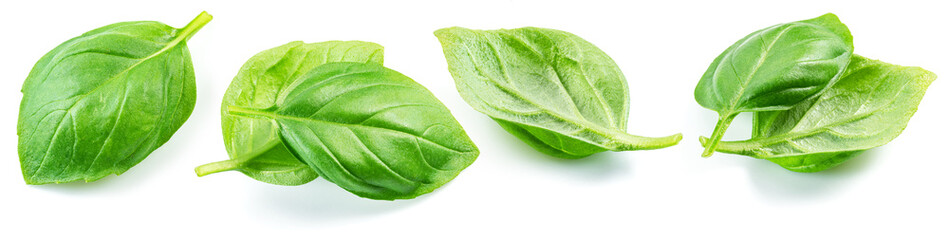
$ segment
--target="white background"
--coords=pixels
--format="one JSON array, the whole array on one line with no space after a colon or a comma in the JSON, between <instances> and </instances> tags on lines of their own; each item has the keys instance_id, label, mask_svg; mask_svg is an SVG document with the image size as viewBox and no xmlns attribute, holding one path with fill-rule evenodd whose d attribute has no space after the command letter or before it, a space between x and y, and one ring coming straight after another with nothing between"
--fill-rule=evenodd
<instances>
[{"instance_id":1,"label":"white background","mask_svg":"<svg viewBox=\"0 0 949 240\"><path fill-rule=\"evenodd\" d=\"M594 1L337 1L257 1L253 3L181 1L73 1L58 3L35 1L4 1L0 6L0 90L0 160L0 239L50 238L89 239L142 238L313 239L366 238L425 239L564 238L719 239L946 239L949 235L949 160L947 153L949 79L937 79L930 87L917 112L902 135L884 147L871 150L837 168L814 174L793 173L764 160L718 153L703 159L697 137L711 133L717 114L694 103L692 89L713 58L745 34L770 25L836 13L853 33L856 53L895 64L921 66L944 77L949 75L949 15L942 1L784 1L772 3L761 1L652 1L645 3ZM361 199L321 179L295 188L260 183L233 171L197 178L193 172L194 166L227 158L220 130L219 106L225 90L243 62L256 53L294 40L313 42L332 40L365 40L385 46L385 65L417 80L445 103L482 151L478 160L451 182L435 192L415 199L391 202ZM16 124L21 84L38 58L62 42L94 28L120 21L155 20L180 28L204 9L215 19L189 41L197 78L198 100L192 116L171 140L125 174L91 183L29 186L22 181L16 150ZM609 53L628 77L631 97L629 133L658 137L679 132L685 137L679 145L661 150L597 154L582 160L558 160L536 152L466 104L457 93L433 30L451 26L488 29L534 26L560 29L579 35ZM742 114L730 128L724 139L748 138L750 115Z\"/></svg>"}]
</instances>

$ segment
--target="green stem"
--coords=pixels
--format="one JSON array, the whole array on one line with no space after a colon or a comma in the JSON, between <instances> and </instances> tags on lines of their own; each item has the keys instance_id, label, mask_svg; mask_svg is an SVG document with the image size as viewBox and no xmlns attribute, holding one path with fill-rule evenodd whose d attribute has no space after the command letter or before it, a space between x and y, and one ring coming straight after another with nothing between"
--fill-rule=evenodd
<instances>
[{"instance_id":1,"label":"green stem","mask_svg":"<svg viewBox=\"0 0 949 240\"><path fill-rule=\"evenodd\" d=\"M621 139L625 144L630 146L634 150L647 150L658 149L667 147L675 145L682 139L682 134L678 133L673 135L662 137L646 137L634 135L624 133L622 134L616 134L617 138Z\"/></svg>"},{"instance_id":2,"label":"green stem","mask_svg":"<svg viewBox=\"0 0 949 240\"><path fill-rule=\"evenodd\" d=\"M205 164L195 168L195 172L199 178L210 174L228 171L239 169L243 166L244 162L239 159L233 159Z\"/></svg>"},{"instance_id":3,"label":"green stem","mask_svg":"<svg viewBox=\"0 0 949 240\"><path fill-rule=\"evenodd\" d=\"M709 140L705 146L705 149L701 157L709 157L713 154L716 149L718 144L721 140L726 130L730 124L737 114L731 113L721 115Z\"/></svg>"},{"instance_id":4,"label":"green stem","mask_svg":"<svg viewBox=\"0 0 949 240\"><path fill-rule=\"evenodd\" d=\"M277 139L272 139L262 146L251 152L229 160L210 163L199 166L195 169L196 174L200 177L211 174L216 173L240 169L246 162L259 156L269 151L282 143Z\"/></svg>"},{"instance_id":5,"label":"green stem","mask_svg":"<svg viewBox=\"0 0 949 240\"><path fill-rule=\"evenodd\" d=\"M718 152L735 154L748 155L753 154L751 150L760 148L762 145L754 141L748 140L743 141L720 141L716 147L715 151ZM703 146L707 146L710 139L706 137L700 137L700 141Z\"/></svg>"},{"instance_id":6,"label":"green stem","mask_svg":"<svg viewBox=\"0 0 949 240\"><path fill-rule=\"evenodd\" d=\"M181 37L183 36L185 41L189 39L199 30L210 21L213 17L205 11L201 13L189 23L184 27L180 29L178 36Z\"/></svg>"}]
</instances>

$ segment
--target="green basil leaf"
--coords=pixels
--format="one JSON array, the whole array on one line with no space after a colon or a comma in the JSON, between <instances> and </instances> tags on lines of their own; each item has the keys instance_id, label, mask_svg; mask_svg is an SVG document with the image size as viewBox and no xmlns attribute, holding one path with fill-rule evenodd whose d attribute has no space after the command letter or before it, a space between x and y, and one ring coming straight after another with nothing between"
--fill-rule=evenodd
<instances>
[{"instance_id":1,"label":"green basil leaf","mask_svg":"<svg viewBox=\"0 0 949 240\"><path fill-rule=\"evenodd\" d=\"M96 29L62 43L39 60L23 84L22 91L24 95L20 107L17 127L19 156L23 175L27 184L61 183L82 180L88 182L97 180L111 174L119 175L135 165L168 140L190 115L195 104L195 77L186 41L210 20L211 16L204 12L183 28L177 29L158 22L148 21L117 23Z\"/></svg>"},{"instance_id":2,"label":"green basil leaf","mask_svg":"<svg viewBox=\"0 0 949 240\"><path fill-rule=\"evenodd\" d=\"M817 98L799 104L788 110L756 113L753 135L752 139L741 141L721 141L717 151L745 155L772 161L789 170L803 172L821 171L838 165L865 150L884 145L898 136L907 125L931 82L936 78L935 74L918 67L903 67L854 55L849 66L839 81ZM703 145L708 145L708 139L702 138Z\"/></svg>"},{"instance_id":3,"label":"green basil leaf","mask_svg":"<svg viewBox=\"0 0 949 240\"><path fill-rule=\"evenodd\" d=\"M435 34L441 42L449 67L459 92L465 101L475 109L493 118L503 128L540 152L563 158L578 158L605 151L625 151L662 148L674 145L682 138L680 134L659 138L640 137L626 133L629 98L627 82L619 68L610 57L592 44L575 35L557 30L530 27L507 30L476 30L454 27L437 30Z\"/></svg>"},{"instance_id":4,"label":"green basil leaf","mask_svg":"<svg viewBox=\"0 0 949 240\"><path fill-rule=\"evenodd\" d=\"M328 63L318 67L293 83L283 97L278 98L276 106L266 109L257 109L234 106L228 107L228 113L271 120L277 123L281 138L291 152L324 178L359 196L374 199L411 199L434 190L452 179L475 160L480 152L446 107L426 89L406 76L377 64L367 63Z\"/></svg>"},{"instance_id":5,"label":"green basil leaf","mask_svg":"<svg viewBox=\"0 0 949 240\"><path fill-rule=\"evenodd\" d=\"M827 14L817 18L801 21L775 25L755 32L738 41L727 49L713 61L695 88L694 95L697 102L704 107L718 112L720 116L703 156L708 157L714 151L731 121L741 112L752 112L786 110L799 103L815 96L834 83L846 67L853 52L852 36L846 26L833 14Z\"/></svg>"},{"instance_id":6,"label":"green basil leaf","mask_svg":"<svg viewBox=\"0 0 949 240\"><path fill-rule=\"evenodd\" d=\"M237 170L254 179L264 182L280 185L301 185L317 178L318 174L291 154L279 139L276 123L271 120L255 118L238 117L226 112L229 106L238 106L248 108L268 108L275 105L279 96L288 90L291 83L316 67L330 62L364 62L383 64L383 47L374 43L355 41L332 41L307 44L297 41L258 53L246 62L232 82L225 94L221 109L222 113L222 126L225 144L230 160L208 164L196 168L196 173L200 176L223 171Z\"/></svg>"}]
</instances>

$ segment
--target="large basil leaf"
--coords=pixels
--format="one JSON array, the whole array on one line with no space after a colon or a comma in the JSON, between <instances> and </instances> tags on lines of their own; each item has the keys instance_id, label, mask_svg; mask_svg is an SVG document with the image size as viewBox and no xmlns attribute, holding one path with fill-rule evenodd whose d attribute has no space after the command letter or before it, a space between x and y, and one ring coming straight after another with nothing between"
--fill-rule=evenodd
<instances>
[{"instance_id":1,"label":"large basil leaf","mask_svg":"<svg viewBox=\"0 0 949 240\"><path fill-rule=\"evenodd\" d=\"M235 77L225 94L221 109L222 113L222 126L226 149L231 159L201 166L195 169L199 176L223 171L236 170L259 181L280 185L300 185L311 181L319 176L305 164L290 154L279 139L274 122L266 119L239 117L229 114L226 109L231 106L239 106L249 108L267 108L275 105L280 94L285 91L292 82L316 67L331 62L369 62L383 64L383 47L374 43L355 41L332 41L307 44L297 41L258 53L246 62Z\"/></svg>"},{"instance_id":2,"label":"large basil leaf","mask_svg":"<svg viewBox=\"0 0 949 240\"><path fill-rule=\"evenodd\" d=\"M148 21L117 23L96 29L62 43L39 60L23 84L17 131L19 137L18 150L23 176L27 184L61 183L81 180L94 181L111 174L119 175L138 163L169 139L191 114L195 103L195 77L186 41L212 18L207 13L203 13L182 29L177 29L158 22Z\"/></svg>"},{"instance_id":3,"label":"large basil leaf","mask_svg":"<svg viewBox=\"0 0 949 240\"><path fill-rule=\"evenodd\" d=\"M626 133L629 98L627 83L620 69L609 56L590 43L573 34L556 30L530 27L507 30L493 30L485 31L455 27L437 30L435 34L441 42L449 67L459 92L465 101L475 109L491 117L505 129L540 152L563 158L578 158L604 151L624 151L661 148L675 145L681 138L680 134L659 138L640 137Z\"/></svg>"},{"instance_id":4,"label":"large basil leaf","mask_svg":"<svg viewBox=\"0 0 949 240\"><path fill-rule=\"evenodd\" d=\"M751 112L785 110L816 95L834 83L846 67L853 52L852 38L847 27L833 14L827 14L817 18L801 21L775 25L755 32L736 42L715 59L696 86L694 93L696 101L704 107L719 112L719 120L702 156L707 157L711 155L732 120L741 112Z\"/></svg>"},{"instance_id":5,"label":"large basil leaf","mask_svg":"<svg viewBox=\"0 0 949 240\"><path fill-rule=\"evenodd\" d=\"M422 86L400 73L372 63L329 63L317 67L296 81L278 98L276 106L265 109L257 109L234 106L227 107L228 113L271 120L277 123L279 135L291 152L321 176L358 196L375 199L409 199L430 192L451 180L475 160L479 152L447 108Z\"/></svg>"},{"instance_id":6,"label":"large basil leaf","mask_svg":"<svg viewBox=\"0 0 949 240\"><path fill-rule=\"evenodd\" d=\"M817 172L836 166L865 150L884 145L899 135L915 112L927 88L936 77L933 73L917 67L903 67L854 55L849 66L839 81L817 98L804 102L784 111L760 112L756 114L753 138L743 141L722 141L716 151L740 154L769 160L789 170L803 172ZM702 138L703 145L708 145L708 138Z\"/></svg>"}]
</instances>

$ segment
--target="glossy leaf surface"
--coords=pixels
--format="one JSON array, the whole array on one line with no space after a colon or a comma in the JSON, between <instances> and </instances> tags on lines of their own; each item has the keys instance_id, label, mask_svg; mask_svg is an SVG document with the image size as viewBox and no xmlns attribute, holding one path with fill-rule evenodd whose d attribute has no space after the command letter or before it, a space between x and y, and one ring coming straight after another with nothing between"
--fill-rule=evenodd
<instances>
[{"instance_id":1,"label":"glossy leaf surface","mask_svg":"<svg viewBox=\"0 0 949 240\"><path fill-rule=\"evenodd\" d=\"M228 113L271 120L277 123L281 138L291 152L322 177L359 196L374 199L410 199L432 191L451 180L478 157L479 151L447 109L427 89L400 73L372 63L328 63L318 67L293 83L278 99L275 107L264 109L229 107Z\"/></svg>"},{"instance_id":2,"label":"glossy leaf surface","mask_svg":"<svg viewBox=\"0 0 949 240\"><path fill-rule=\"evenodd\" d=\"M203 13L182 29L177 29L155 21L122 22L95 29L63 43L48 53L37 62L23 85L17 132L19 136L18 151L24 180L29 184L63 183L81 180L94 181L111 174L119 175L140 162L153 151L166 142L191 114L195 103L195 79L190 54L185 42L212 18L207 13Z\"/></svg>"},{"instance_id":3,"label":"glossy leaf surface","mask_svg":"<svg viewBox=\"0 0 949 240\"><path fill-rule=\"evenodd\" d=\"M715 59L696 86L694 93L696 101L704 107L718 112L720 117L703 156L710 156L730 123L737 113L781 110L785 110L814 96L833 84L849 63L853 50L852 37L846 26L833 14L827 14L817 18L801 21L775 25L755 32L736 42Z\"/></svg>"},{"instance_id":4,"label":"glossy leaf surface","mask_svg":"<svg viewBox=\"0 0 949 240\"><path fill-rule=\"evenodd\" d=\"M258 53L246 62L232 82L225 94L221 109L222 119L222 127L226 148L231 160L199 167L196 171L200 176L222 171L237 170L256 180L279 185L299 185L309 182L318 177L316 173L286 150L277 133L277 125L271 120L255 118L238 117L227 113L227 108L231 106L260 109L274 106L279 95L288 90L288 86L294 81L320 65L333 62L369 62L383 64L383 47L374 43L355 41L332 41L307 44L297 41Z\"/></svg>"}]
</instances>

